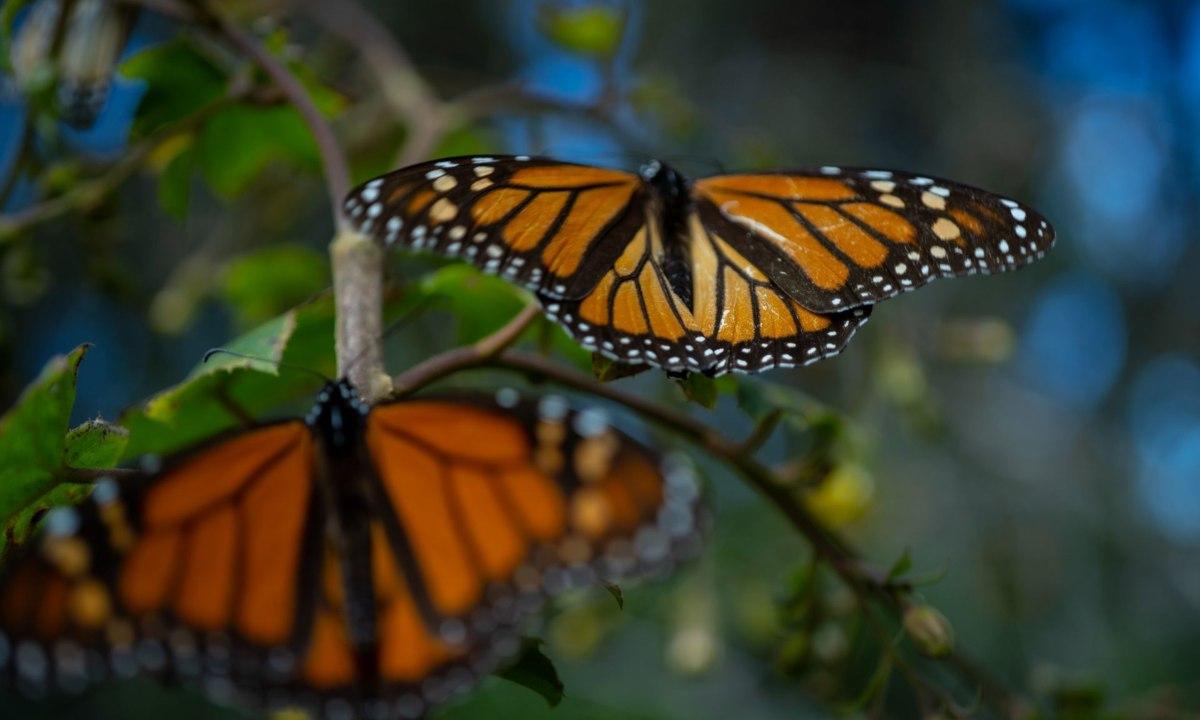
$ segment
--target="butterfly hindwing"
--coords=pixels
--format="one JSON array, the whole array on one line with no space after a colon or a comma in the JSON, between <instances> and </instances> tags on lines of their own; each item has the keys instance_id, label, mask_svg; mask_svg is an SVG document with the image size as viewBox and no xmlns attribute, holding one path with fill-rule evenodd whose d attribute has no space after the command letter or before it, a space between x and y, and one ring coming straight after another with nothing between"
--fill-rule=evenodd
<instances>
[{"instance_id":1,"label":"butterfly hindwing","mask_svg":"<svg viewBox=\"0 0 1200 720\"><path fill-rule=\"evenodd\" d=\"M1019 267L1043 256L1055 239L1047 221L1029 207L969 186L905 172L827 167L819 170L712 176L693 184L699 215L707 230L723 237L791 297L813 312L827 313L874 303L920 286L937 277L996 272Z\"/></svg>"},{"instance_id":2,"label":"butterfly hindwing","mask_svg":"<svg viewBox=\"0 0 1200 720\"><path fill-rule=\"evenodd\" d=\"M640 179L631 173L524 156L465 156L420 164L371 180L352 191L345 201L345 211L361 230L389 246L397 245L467 260L482 269L538 292L557 297L577 296L591 289L607 266L621 252L643 220L644 197Z\"/></svg>"},{"instance_id":3,"label":"butterfly hindwing","mask_svg":"<svg viewBox=\"0 0 1200 720\"><path fill-rule=\"evenodd\" d=\"M414 401L382 406L373 412L367 442L377 462L380 485L405 537L400 553L416 564L436 622L449 623L450 636L485 636L491 627L513 623L520 605L596 578L617 579L633 571L667 563L696 538L695 485L685 465L659 457L610 426L602 410L572 411L562 397L548 396L536 402L517 401L514 391L504 390L495 401ZM663 526L664 506L673 513L678 525Z\"/></svg>"},{"instance_id":4,"label":"butterfly hindwing","mask_svg":"<svg viewBox=\"0 0 1200 720\"><path fill-rule=\"evenodd\" d=\"M540 297L547 314L559 322L582 346L626 363L651 363L672 372L756 372L776 367L796 367L839 353L869 315L870 307L830 314L813 313L784 293L769 277L738 253L729 242L709 230L693 215L690 220L688 255L691 265L690 279L682 291L691 297L686 301L669 281L663 245L655 226L647 222L589 294L577 300Z\"/></svg>"}]
</instances>

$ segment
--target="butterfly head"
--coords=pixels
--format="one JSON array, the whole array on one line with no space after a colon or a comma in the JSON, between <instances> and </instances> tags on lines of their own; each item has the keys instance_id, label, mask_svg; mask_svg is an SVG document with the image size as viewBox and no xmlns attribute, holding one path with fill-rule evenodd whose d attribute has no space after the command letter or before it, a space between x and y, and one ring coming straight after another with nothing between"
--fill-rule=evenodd
<instances>
[{"instance_id":1,"label":"butterfly head","mask_svg":"<svg viewBox=\"0 0 1200 720\"><path fill-rule=\"evenodd\" d=\"M669 202L678 201L687 197L689 193L688 182L686 177L672 167L659 160L652 160L640 167L639 174L644 181L653 187Z\"/></svg>"},{"instance_id":2,"label":"butterfly head","mask_svg":"<svg viewBox=\"0 0 1200 720\"><path fill-rule=\"evenodd\" d=\"M357 391L347 378L339 380L327 382L317 396L317 401L305 420L307 424L329 444L331 450L335 451L340 448L352 448L363 428L370 407L360 397Z\"/></svg>"}]
</instances>

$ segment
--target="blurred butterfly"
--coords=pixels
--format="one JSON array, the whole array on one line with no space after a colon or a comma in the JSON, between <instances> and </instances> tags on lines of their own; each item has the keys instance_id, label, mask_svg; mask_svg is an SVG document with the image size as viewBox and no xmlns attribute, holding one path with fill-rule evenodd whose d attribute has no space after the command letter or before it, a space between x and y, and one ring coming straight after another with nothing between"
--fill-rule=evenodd
<instances>
[{"instance_id":1,"label":"blurred butterfly","mask_svg":"<svg viewBox=\"0 0 1200 720\"><path fill-rule=\"evenodd\" d=\"M824 167L810 171L717 175L692 182L660 161L649 162L638 174L524 156L454 157L401 169L363 184L348 195L343 210L359 229L386 243L463 259L534 291L547 313L585 347L626 363L655 365L672 372L752 372L811 363L838 353L868 316L874 303L941 277L1007 270L1040 258L1055 240L1050 224L1028 206L965 185L901 172Z\"/></svg>"},{"instance_id":2,"label":"blurred butterfly","mask_svg":"<svg viewBox=\"0 0 1200 720\"><path fill-rule=\"evenodd\" d=\"M697 486L688 464L656 455L613 428L599 409L572 411L560 396L525 401L509 388L492 398L424 399L365 407L347 382L327 385L309 416L238 432L167 460L161 469L130 484L102 481L84 506L51 510L39 539L9 556L0 576L0 675L27 693L75 692L98 680L147 672L198 684L216 700L276 708L300 706L326 718L413 718L471 685L519 648L518 623L551 596L581 585L664 569L698 546Z\"/></svg>"},{"instance_id":3,"label":"blurred butterfly","mask_svg":"<svg viewBox=\"0 0 1200 720\"><path fill-rule=\"evenodd\" d=\"M86 129L93 125L107 101L116 64L129 36L138 13L138 8L105 0L76 0L70 3L59 0L37 0L31 7L12 44L10 59L15 77L21 85L36 85L48 66L54 66L59 84L57 95L63 121L76 129ZM61 32L61 38L56 42L56 34ZM55 50L58 56L50 57Z\"/></svg>"}]
</instances>

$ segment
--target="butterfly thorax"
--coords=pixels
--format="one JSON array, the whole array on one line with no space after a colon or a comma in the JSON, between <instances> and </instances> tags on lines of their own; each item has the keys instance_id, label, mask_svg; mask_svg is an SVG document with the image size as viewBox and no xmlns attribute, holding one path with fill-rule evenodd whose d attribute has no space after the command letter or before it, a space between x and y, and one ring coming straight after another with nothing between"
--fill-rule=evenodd
<instances>
[{"instance_id":1,"label":"butterfly thorax","mask_svg":"<svg viewBox=\"0 0 1200 720\"><path fill-rule=\"evenodd\" d=\"M692 278L688 239L688 218L692 210L692 199L690 182L684 175L660 160L652 160L640 169L640 175L654 193L653 201L659 208L658 217L662 220L660 229L664 254L660 264L671 288L689 308L693 309Z\"/></svg>"},{"instance_id":2,"label":"butterfly thorax","mask_svg":"<svg viewBox=\"0 0 1200 720\"><path fill-rule=\"evenodd\" d=\"M332 459L342 455L356 452L363 435L368 408L359 398L353 386L346 380L328 383L318 395L318 400L306 418L306 422L316 435L321 438Z\"/></svg>"}]
</instances>

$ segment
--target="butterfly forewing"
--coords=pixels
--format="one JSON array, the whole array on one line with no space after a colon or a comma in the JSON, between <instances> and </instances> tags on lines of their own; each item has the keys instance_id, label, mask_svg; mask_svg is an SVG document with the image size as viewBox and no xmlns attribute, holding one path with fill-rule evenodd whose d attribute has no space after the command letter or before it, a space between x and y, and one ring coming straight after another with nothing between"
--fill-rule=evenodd
<instances>
[{"instance_id":1,"label":"butterfly forewing","mask_svg":"<svg viewBox=\"0 0 1200 720\"><path fill-rule=\"evenodd\" d=\"M388 245L397 245L467 260L484 270L553 297L576 296L591 289L604 269L621 252L643 220L644 199L639 178L631 173L524 156L467 156L420 164L375 179L352 191L345 201L345 211L358 227Z\"/></svg>"},{"instance_id":2,"label":"butterfly forewing","mask_svg":"<svg viewBox=\"0 0 1200 720\"><path fill-rule=\"evenodd\" d=\"M995 272L1019 267L1043 256L1054 240L1053 230L1042 216L1023 204L960 183L894 171L826 167L822 170L714 176L697 181L693 187L700 217L708 232L719 235L791 297L813 312L826 313L873 303L920 286L937 277Z\"/></svg>"}]
</instances>

